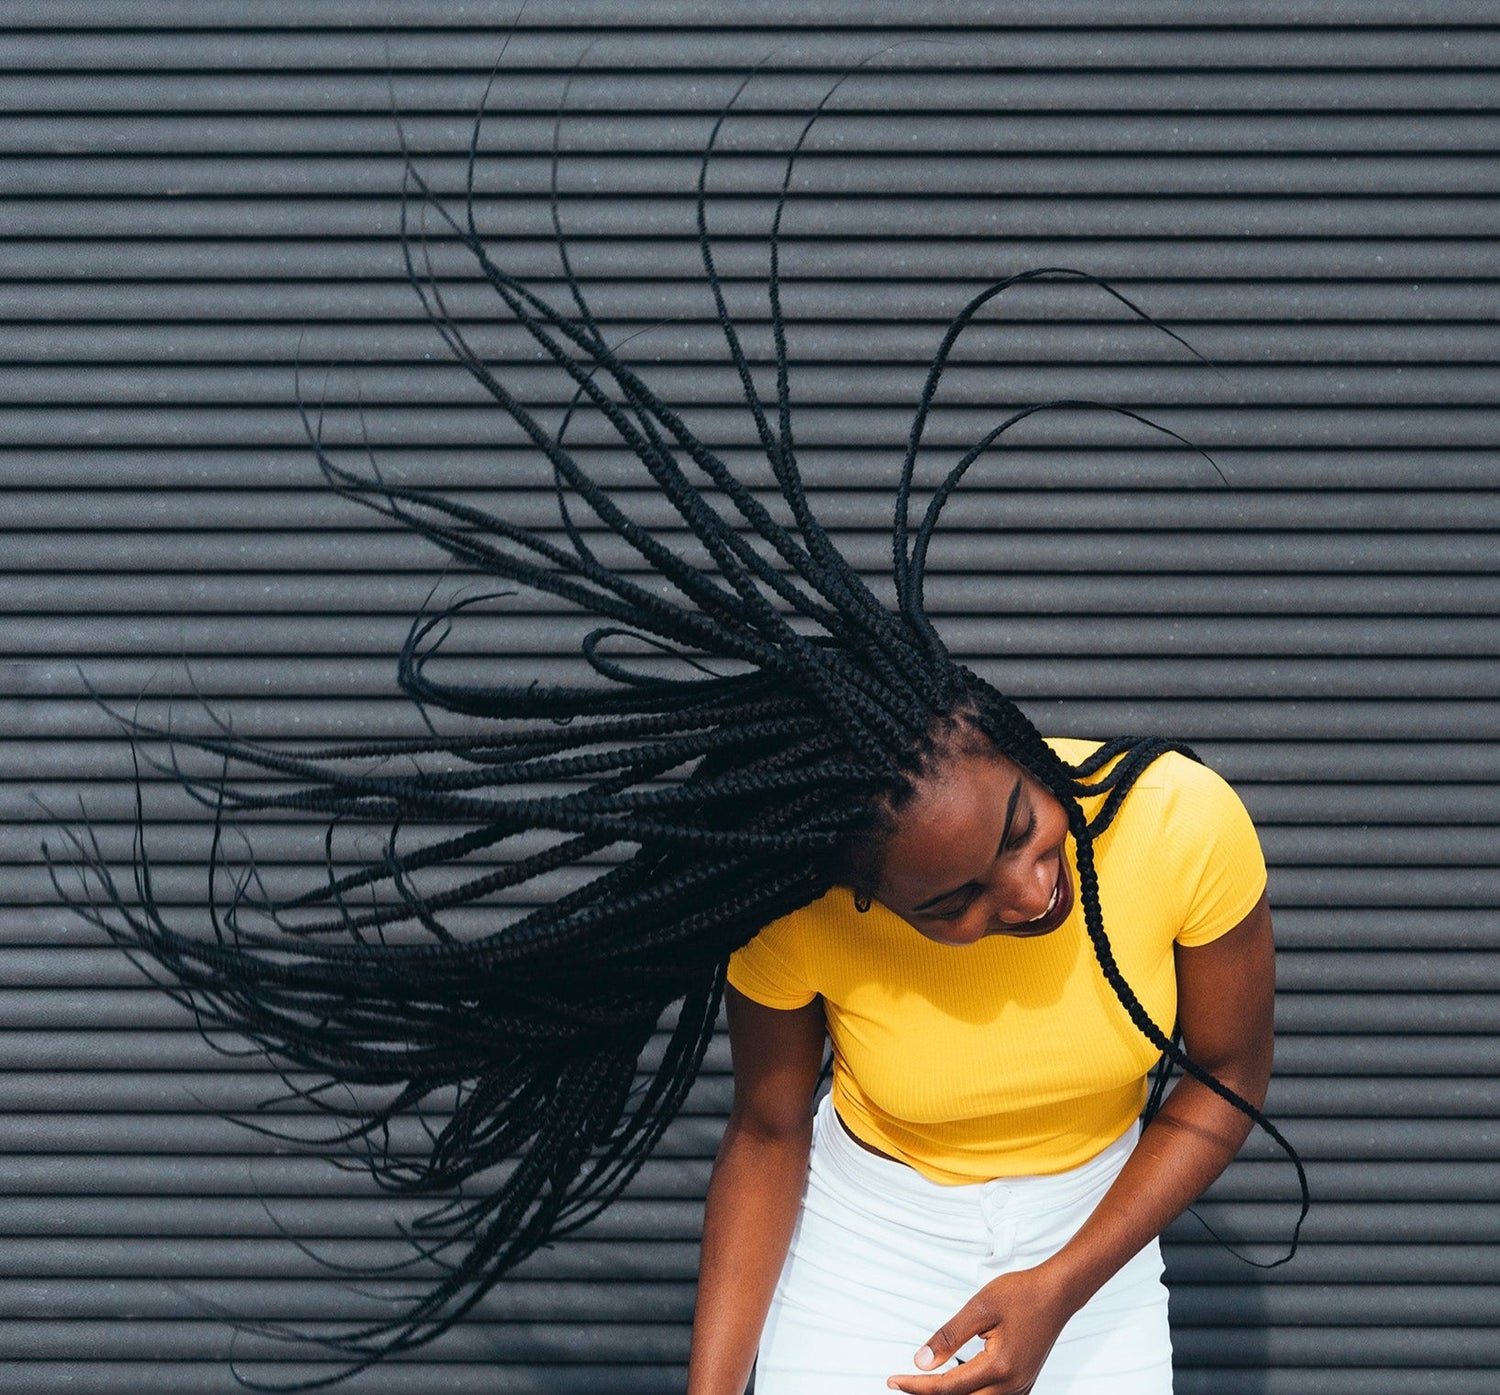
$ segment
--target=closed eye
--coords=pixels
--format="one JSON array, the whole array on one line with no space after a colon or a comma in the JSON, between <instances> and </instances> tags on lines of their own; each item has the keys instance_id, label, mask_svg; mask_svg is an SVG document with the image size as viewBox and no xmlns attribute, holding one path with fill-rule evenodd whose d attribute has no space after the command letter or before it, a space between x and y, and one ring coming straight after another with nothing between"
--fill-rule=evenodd
<instances>
[{"instance_id":1,"label":"closed eye","mask_svg":"<svg viewBox=\"0 0 1500 1395\"><path fill-rule=\"evenodd\" d=\"M1002 851L1012 851L1024 845L1036 828L1036 819L1033 811L1024 829L1014 831L1011 836L1002 846Z\"/></svg>"}]
</instances>

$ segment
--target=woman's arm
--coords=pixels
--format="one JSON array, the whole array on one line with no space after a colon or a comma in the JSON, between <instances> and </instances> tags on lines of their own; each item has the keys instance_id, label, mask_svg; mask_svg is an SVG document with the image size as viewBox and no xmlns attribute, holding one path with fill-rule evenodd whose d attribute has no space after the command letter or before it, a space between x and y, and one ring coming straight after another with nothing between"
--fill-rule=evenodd
<instances>
[{"instance_id":1,"label":"woman's arm","mask_svg":"<svg viewBox=\"0 0 1500 1395\"><path fill-rule=\"evenodd\" d=\"M1109 1278L1199 1196L1235 1155L1251 1127L1248 1118L1191 1077L1180 1078L1108 1191L1078 1233L1055 1256L1035 1268L1005 1275L982 1288L929 1342L931 1360L916 1359L919 1367L942 1363L975 1334L986 1337L986 1352L941 1376L893 1376L888 1385L918 1395L1004 1395L1028 1391L1063 1323ZM1256 1107L1263 1105L1272 1063L1274 977L1273 938L1269 908L1264 896L1237 927L1205 946L1176 949L1179 1008L1184 1047L1195 1060Z\"/></svg>"},{"instance_id":2,"label":"woman's arm","mask_svg":"<svg viewBox=\"0 0 1500 1395\"><path fill-rule=\"evenodd\" d=\"M777 1278L783 1265L805 1181L812 1131L812 1103L823 1056L825 1025L821 999L791 1011L766 1008L728 986L726 996L734 1079L734 1101L708 1189L689 1370L688 1395L743 1395Z\"/></svg>"}]
</instances>

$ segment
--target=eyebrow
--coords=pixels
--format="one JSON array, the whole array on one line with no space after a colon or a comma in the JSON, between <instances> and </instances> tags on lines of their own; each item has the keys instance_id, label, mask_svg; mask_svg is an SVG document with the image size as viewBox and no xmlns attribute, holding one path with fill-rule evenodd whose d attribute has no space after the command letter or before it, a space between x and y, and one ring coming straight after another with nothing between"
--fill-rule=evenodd
<instances>
[{"instance_id":1,"label":"eyebrow","mask_svg":"<svg viewBox=\"0 0 1500 1395\"><path fill-rule=\"evenodd\" d=\"M1008 840L1023 783L1022 779L1018 778L1009 796L998 851L1003 850ZM914 913L919 913L932 908L962 891L971 883L967 883L928 899L912 909Z\"/></svg>"}]
</instances>

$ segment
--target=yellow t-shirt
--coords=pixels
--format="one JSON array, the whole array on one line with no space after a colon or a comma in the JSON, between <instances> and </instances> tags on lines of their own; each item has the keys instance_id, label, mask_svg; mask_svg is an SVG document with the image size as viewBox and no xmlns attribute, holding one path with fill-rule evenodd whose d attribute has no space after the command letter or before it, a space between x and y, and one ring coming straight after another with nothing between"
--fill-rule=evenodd
<instances>
[{"instance_id":1,"label":"yellow t-shirt","mask_svg":"<svg viewBox=\"0 0 1500 1395\"><path fill-rule=\"evenodd\" d=\"M1067 920L1051 934L1030 939L994 935L967 946L948 946L929 940L877 902L861 915L846 888L838 888L767 927L731 958L727 979L740 992L769 1008L794 1009L821 995L834 1052L833 1099L839 1114L856 1135L939 1183L959 1184L1003 1176L1058 1172L1079 1165L1124 1133L1144 1106L1147 1073L1157 1057L1104 980L1084 927L1081 894ZM1123 974L1155 1022L1169 1033L1177 1012L1173 945L1202 946L1236 926L1256 904L1266 884L1266 869L1256 834L1242 803L1222 777L1186 757L1170 752L1144 770L1095 848L1104 926ZM1054 738L1048 741L1070 763L1090 753L1098 743ZM1064 851L1077 887L1072 837Z\"/></svg>"}]
</instances>

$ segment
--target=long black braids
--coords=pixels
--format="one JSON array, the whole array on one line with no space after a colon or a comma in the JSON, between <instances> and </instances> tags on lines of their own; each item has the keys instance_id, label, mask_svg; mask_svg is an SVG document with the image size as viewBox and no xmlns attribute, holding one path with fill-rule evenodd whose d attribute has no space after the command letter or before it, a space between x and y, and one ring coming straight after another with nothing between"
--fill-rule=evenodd
<instances>
[{"instance_id":1,"label":"long black braids","mask_svg":"<svg viewBox=\"0 0 1500 1395\"><path fill-rule=\"evenodd\" d=\"M775 425L760 399L716 269L706 207L710 154L743 84L716 121L698 168L697 239L717 318L788 521L784 523L608 343L574 270L558 214L556 139L550 200L559 262L577 315L567 316L498 261L474 219L473 178L484 106L473 124L463 210L455 213L423 177L403 139L402 246L408 277L431 323L468 374L525 436L555 487L565 541L435 491L385 479L371 452L362 471L335 461L319 412L302 411L313 455L335 491L431 541L468 572L503 583L500 592L459 598L413 621L397 662L398 685L424 716L428 736L313 746L248 740L223 723L197 735L122 716L139 758L177 782L213 814L205 933L170 924L155 893L138 778L134 856L124 879L89 827L65 829L79 886L48 856L59 891L87 919L142 959L208 1032L237 1031L274 1061L292 1099L336 1120L331 1146L351 1151L383 1189L434 1201L408 1235L440 1275L398 1315L315 1337L348 1362L330 1381L438 1337L539 1246L584 1224L621 1194L680 1109L715 1031L728 957L765 925L826 893L878 831L883 802L908 794L939 733L959 712L1063 802L1076 848L1085 924L1102 972L1136 1027L1169 1059L1245 1113L1296 1157L1266 1116L1197 1065L1145 1011L1116 967L1101 914L1092 849L1144 767L1174 745L1156 740L1116 739L1076 766L1063 762L1019 709L950 656L922 607L927 548L943 506L972 464L1015 423L1034 412L1109 404L1045 402L1018 411L964 452L935 490L914 532L909 517L924 427L950 352L982 307L1022 280L1097 279L1063 267L1024 272L987 286L953 319L928 372L908 437L892 535L896 608L882 605L814 517L795 456L779 261L780 230L798 155L834 88L807 119L786 163L773 221L770 314L776 359ZM452 628L521 588L601 622L581 641L589 682L544 684L514 672L489 683L436 673ZM562 424L553 432L470 343L407 216L413 200L464 250L515 322L574 387ZM563 438L577 411L597 412L671 506L709 563L668 545L632 518ZM250 852L232 864L224 835L238 820L310 818L325 825L323 876L292 892L273 886ZM638 560L642 581L601 560L571 512L570 499ZM385 828L380 852L338 853L339 829ZM413 1153L400 1130L417 1119L426 1145ZM241 1325L271 1335L309 1335L265 1321Z\"/></svg>"}]
</instances>

